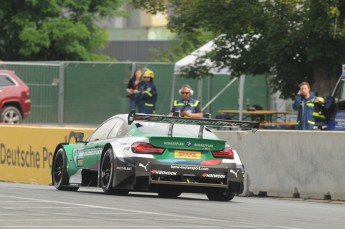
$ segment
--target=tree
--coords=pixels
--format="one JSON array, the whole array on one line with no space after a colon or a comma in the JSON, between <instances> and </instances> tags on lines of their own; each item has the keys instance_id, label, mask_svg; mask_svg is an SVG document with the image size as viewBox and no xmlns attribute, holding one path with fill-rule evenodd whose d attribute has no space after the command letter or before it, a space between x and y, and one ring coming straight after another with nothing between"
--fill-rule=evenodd
<instances>
[{"instance_id":1,"label":"tree","mask_svg":"<svg viewBox=\"0 0 345 229\"><path fill-rule=\"evenodd\" d=\"M200 73L207 72L203 64L206 59L211 59L218 67L229 67L237 75L244 73L260 74L267 73L272 75L272 88L274 92L280 90L284 98L293 97L296 92L298 84L303 81L309 81L312 85L314 91L320 95L330 94L341 71L341 65L345 63L345 13L345 1L337 0L225 0L167 0L165 9L154 0L147 0L144 8L149 12L155 12L154 9L165 10L169 13L169 22L168 27L183 37L189 37L184 34L191 34L199 30L210 32L216 37L222 34L216 41L218 48L198 60L196 65L187 67L185 71L185 75L197 76L196 71ZM145 0L133 0L140 7L139 3Z\"/></svg>"},{"instance_id":2,"label":"tree","mask_svg":"<svg viewBox=\"0 0 345 229\"><path fill-rule=\"evenodd\" d=\"M105 18L124 14L119 9L123 4L125 0L90 0L86 1L72 0L1 0L0 17L2 24L0 28L0 59L8 61L63 60L100 60L108 57L94 55L96 50L105 46L107 42L107 34L105 30L100 28L96 25L97 21Z\"/></svg>"}]
</instances>

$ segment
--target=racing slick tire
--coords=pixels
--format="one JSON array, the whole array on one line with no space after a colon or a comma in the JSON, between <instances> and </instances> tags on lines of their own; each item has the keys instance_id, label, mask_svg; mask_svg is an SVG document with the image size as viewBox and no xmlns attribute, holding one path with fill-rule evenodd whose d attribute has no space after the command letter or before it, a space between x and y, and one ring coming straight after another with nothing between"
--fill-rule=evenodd
<instances>
[{"instance_id":1,"label":"racing slick tire","mask_svg":"<svg viewBox=\"0 0 345 229\"><path fill-rule=\"evenodd\" d=\"M225 190L216 190L208 192L206 194L209 200L214 201L229 201L233 199L235 195L236 194L225 192L223 191Z\"/></svg>"},{"instance_id":2,"label":"racing slick tire","mask_svg":"<svg viewBox=\"0 0 345 229\"><path fill-rule=\"evenodd\" d=\"M7 106L9 107L5 107L1 113L0 118L0 122L5 123L13 124L17 124L22 122L22 115L21 113L16 107L12 106Z\"/></svg>"},{"instance_id":3,"label":"racing slick tire","mask_svg":"<svg viewBox=\"0 0 345 229\"><path fill-rule=\"evenodd\" d=\"M158 196L161 198L176 198L182 194L182 192L177 190L173 190L163 189L158 191Z\"/></svg>"},{"instance_id":4,"label":"racing slick tire","mask_svg":"<svg viewBox=\"0 0 345 229\"><path fill-rule=\"evenodd\" d=\"M127 195L129 191L128 190L120 189L116 189L112 186L113 180L115 176L114 165L114 155L113 150L112 148L108 148L105 152L101 162L100 173L101 171L100 183L104 193L108 194L121 195Z\"/></svg>"},{"instance_id":5,"label":"racing slick tire","mask_svg":"<svg viewBox=\"0 0 345 229\"><path fill-rule=\"evenodd\" d=\"M70 191L76 191L80 188L78 187L72 187L68 186L69 184L69 176L67 172L67 159L66 155L65 150L61 147L57 152L54 158L54 159L52 167L52 181L55 188L59 190Z\"/></svg>"}]
</instances>

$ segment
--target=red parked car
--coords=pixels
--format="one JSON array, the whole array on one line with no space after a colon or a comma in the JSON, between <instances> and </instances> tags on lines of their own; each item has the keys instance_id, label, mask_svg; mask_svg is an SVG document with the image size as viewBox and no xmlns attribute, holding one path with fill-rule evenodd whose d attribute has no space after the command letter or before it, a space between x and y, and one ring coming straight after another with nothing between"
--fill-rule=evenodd
<instances>
[{"instance_id":1,"label":"red parked car","mask_svg":"<svg viewBox=\"0 0 345 229\"><path fill-rule=\"evenodd\" d=\"M30 91L28 87L13 71L5 70L0 70L0 122L13 124L17 123L21 123L23 119L29 116L31 108L31 101L29 98L29 93Z\"/></svg>"}]
</instances>

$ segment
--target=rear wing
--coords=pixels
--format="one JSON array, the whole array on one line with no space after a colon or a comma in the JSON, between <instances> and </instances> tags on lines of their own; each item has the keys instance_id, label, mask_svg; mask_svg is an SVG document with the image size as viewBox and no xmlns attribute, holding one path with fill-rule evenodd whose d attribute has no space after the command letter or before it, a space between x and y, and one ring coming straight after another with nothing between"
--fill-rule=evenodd
<instances>
[{"instance_id":1,"label":"rear wing","mask_svg":"<svg viewBox=\"0 0 345 229\"><path fill-rule=\"evenodd\" d=\"M160 115L147 114L137 113L136 115L135 111L131 111L128 115L128 125L132 124L135 121L157 122L162 123L170 123L169 135L171 135L173 126L175 124L197 125L201 126L200 130L199 137L202 137L202 131L204 126L211 127L231 127L238 128L246 130L255 130L259 128L259 121L244 121L228 120L218 119L196 118L188 118L172 116Z\"/></svg>"}]
</instances>

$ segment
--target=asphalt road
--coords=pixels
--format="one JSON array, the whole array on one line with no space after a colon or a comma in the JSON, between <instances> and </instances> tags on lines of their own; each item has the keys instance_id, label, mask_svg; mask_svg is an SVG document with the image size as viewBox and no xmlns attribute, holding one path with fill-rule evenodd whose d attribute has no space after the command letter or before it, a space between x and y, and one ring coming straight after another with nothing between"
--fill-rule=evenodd
<instances>
[{"instance_id":1,"label":"asphalt road","mask_svg":"<svg viewBox=\"0 0 345 229\"><path fill-rule=\"evenodd\" d=\"M58 191L50 186L19 184L0 182L0 228L251 228L266 228L270 229L280 228L284 229L301 228L345 228L345 203L341 202L309 201L305 200L249 197L236 197L230 202L218 202L208 201L205 195L197 194L183 194L177 199L159 199L156 194L136 193L131 193L127 196L113 196L103 194L99 188L84 188L77 192Z\"/></svg>"}]
</instances>

